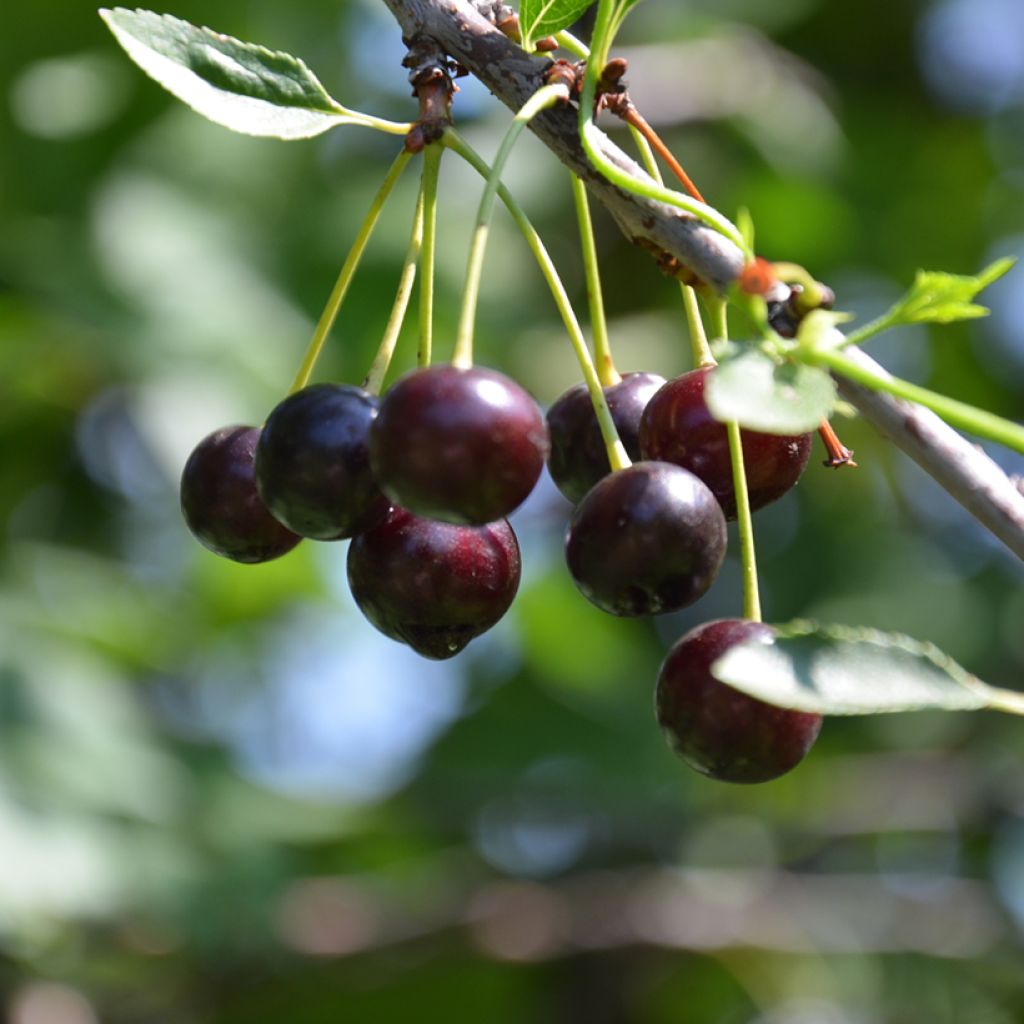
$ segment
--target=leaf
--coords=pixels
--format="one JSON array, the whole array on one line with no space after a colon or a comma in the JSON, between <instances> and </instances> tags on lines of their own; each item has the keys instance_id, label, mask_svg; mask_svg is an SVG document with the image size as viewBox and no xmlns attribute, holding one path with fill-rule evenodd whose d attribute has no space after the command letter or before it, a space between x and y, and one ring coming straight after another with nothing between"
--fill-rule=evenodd
<instances>
[{"instance_id":1,"label":"leaf","mask_svg":"<svg viewBox=\"0 0 1024 1024\"><path fill-rule=\"evenodd\" d=\"M244 134L291 139L311 137L344 123L365 123L363 117L335 102L304 63L296 58L193 25L169 15L118 8L98 12L129 56L153 79L200 114L217 123Z\"/></svg>"},{"instance_id":2,"label":"leaf","mask_svg":"<svg viewBox=\"0 0 1024 1024\"><path fill-rule=\"evenodd\" d=\"M835 715L853 715L929 709L970 710L998 704L997 694L933 645L901 635L869 629L817 624L802 619L777 628L774 643L748 643L732 648L712 665L712 674L721 681L766 702L796 710Z\"/></svg>"},{"instance_id":3,"label":"leaf","mask_svg":"<svg viewBox=\"0 0 1024 1024\"><path fill-rule=\"evenodd\" d=\"M755 248L755 229L752 216L748 207L742 206L737 210L736 222L736 226L740 234L750 251L753 252Z\"/></svg>"},{"instance_id":4,"label":"leaf","mask_svg":"<svg viewBox=\"0 0 1024 1024\"><path fill-rule=\"evenodd\" d=\"M946 323L987 316L990 310L972 301L981 290L1008 272L1016 262L1013 258L1007 257L994 262L976 276L961 276L940 272L919 270L911 288L884 316L890 326L927 322Z\"/></svg>"},{"instance_id":5,"label":"leaf","mask_svg":"<svg viewBox=\"0 0 1024 1024\"><path fill-rule=\"evenodd\" d=\"M743 428L782 435L800 434L816 428L831 411L835 402L835 386L828 372L820 368L790 363L778 363L759 349L747 346L737 346L729 350L709 378L705 390L705 399L713 416L720 421L736 420Z\"/></svg>"},{"instance_id":6,"label":"leaf","mask_svg":"<svg viewBox=\"0 0 1024 1024\"><path fill-rule=\"evenodd\" d=\"M538 40L568 28L593 4L596 0L522 0L519 17L523 48L528 52L533 52Z\"/></svg>"}]
</instances>

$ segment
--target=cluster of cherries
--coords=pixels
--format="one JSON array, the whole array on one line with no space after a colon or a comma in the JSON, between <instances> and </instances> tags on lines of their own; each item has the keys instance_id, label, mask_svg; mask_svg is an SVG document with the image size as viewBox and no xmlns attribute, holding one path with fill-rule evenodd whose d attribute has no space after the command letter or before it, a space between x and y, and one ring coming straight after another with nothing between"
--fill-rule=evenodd
<instances>
[{"instance_id":1,"label":"cluster of cherries","mask_svg":"<svg viewBox=\"0 0 1024 1024\"><path fill-rule=\"evenodd\" d=\"M612 473L589 393L582 383L560 397L545 416L530 395L511 379L486 368L436 365L406 373L380 399L357 387L325 383L309 386L284 398L261 428L232 426L209 435L193 451L182 474L181 504L189 528L209 550L236 561L254 563L279 557L303 539L351 539L347 564L350 587L358 607L378 630L429 658L450 658L505 615L520 580L520 551L507 517L531 492L547 462L553 480L575 507L567 532L565 557L574 582L589 601L615 616L643 616L675 611L696 602L713 583L725 556L727 520L737 516L726 428L712 417L702 396L709 369L697 369L668 382L652 374L634 372L604 390L609 409L632 465ZM771 627L745 620L721 620L702 625L676 643L661 669L657 691L658 720L676 752L701 772L716 778L744 782L765 781L791 769L814 744L821 717L772 707L716 681L710 667L730 646L753 639L771 643ZM808 461L811 435L788 437L742 432L751 509L763 507L793 487Z\"/></svg>"}]
</instances>

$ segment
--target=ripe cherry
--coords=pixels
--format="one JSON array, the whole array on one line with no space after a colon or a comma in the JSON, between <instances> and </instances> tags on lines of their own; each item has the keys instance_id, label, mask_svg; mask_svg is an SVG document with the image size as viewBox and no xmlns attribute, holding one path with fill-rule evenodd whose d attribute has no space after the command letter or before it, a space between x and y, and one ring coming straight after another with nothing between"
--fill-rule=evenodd
<instances>
[{"instance_id":1,"label":"ripe cherry","mask_svg":"<svg viewBox=\"0 0 1024 1024\"><path fill-rule=\"evenodd\" d=\"M256 478L260 496L275 518L297 534L322 541L352 536L383 518L389 506L370 469L368 440L371 426L377 414L377 399L360 388L328 383L309 386L285 398L271 413L263 428L255 455Z\"/></svg>"},{"instance_id":2,"label":"ripe cherry","mask_svg":"<svg viewBox=\"0 0 1024 1024\"><path fill-rule=\"evenodd\" d=\"M657 717L670 747L687 763L709 777L729 782L751 783L769 781L791 770L807 754L817 737L823 720L820 715L776 707L747 695L715 679L711 672L712 664L733 646L752 639L771 644L774 633L770 626L748 620L717 620L695 628L672 647L660 670L656 694Z\"/></svg>"},{"instance_id":3,"label":"ripe cherry","mask_svg":"<svg viewBox=\"0 0 1024 1024\"><path fill-rule=\"evenodd\" d=\"M640 442L643 458L670 462L690 470L709 486L721 504L727 519L735 519L737 513L726 427L712 416L704 400L704 389L710 369L700 368L669 381L650 400L641 419ZM796 483L806 466L812 446L812 435L783 436L743 430L741 436L751 509L756 510L778 499Z\"/></svg>"},{"instance_id":4,"label":"ripe cherry","mask_svg":"<svg viewBox=\"0 0 1024 1024\"><path fill-rule=\"evenodd\" d=\"M429 658L442 659L454 656L476 637L497 623L508 609L517 591L520 577L520 552L514 532L505 520L479 526L461 526L419 517L395 506L384 521L351 540L347 565L351 593L363 613L377 629Z\"/></svg>"},{"instance_id":5,"label":"ripe cherry","mask_svg":"<svg viewBox=\"0 0 1024 1024\"><path fill-rule=\"evenodd\" d=\"M478 367L464 369L449 365L437 365L407 373L385 395L371 433L371 462L384 492L397 504L415 513L451 523L478 524L493 522L512 512L531 492L541 472L548 449L547 433L542 413L534 400L516 383L498 372Z\"/></svg>"},{"instance_id":6,"label":"ripe cherry","mask_svg":"<svg viewBox=\"0 0 1024 1024\"><path fill-rule=\"evenodd\" d=\"M581 383L562 394L549 409L546 416L551 448L547 466L553 480L566 498L575 504L610 470L607 453L586 384ZM623 376L620 382L603 389L619 437L631 460L638 461L641 457L639 439L640 419L647 402L665 382L664 377L649 373L630 373Z\"/></svg>"},{"instance_id":7,"label":"ripe cherry","mask_svg":"<svg viewBox=\"0 0 1024 1024\"><path fill-rule=\"evenodd\" d=\"M272 516L260 498L255 482L254 455L260 432L259 428L243 426L224 427L207 436L190 454L183 471L180 488L181 508L188 527L201 543L216 554L242 563L258 563L276 558L292 549L301 538L287 529Z\"/></svg>"},{"instance_id":8,"label":"ripe cherry","mask_svg":"<svg viewBox=\"0 0 1024 1024\"><path fill-rule=\"evenodd\" d=\"M585 597L604 611L621 616L649 615L676 610L691 604L707 591L719 571L726 549L726 524L720 506L707 486L687 470L662 462L641 462L602 478L577 507L570 522L565 545L566 560L573 579Z\"/></svg>"}]
</instances>

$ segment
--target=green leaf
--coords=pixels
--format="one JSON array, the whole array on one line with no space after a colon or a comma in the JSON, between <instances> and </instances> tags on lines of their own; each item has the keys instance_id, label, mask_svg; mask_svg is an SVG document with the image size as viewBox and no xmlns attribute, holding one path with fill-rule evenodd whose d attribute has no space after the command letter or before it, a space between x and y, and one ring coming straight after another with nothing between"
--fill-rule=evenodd
<instances>
[{"instance_id":1,"label":"green leaf","mask_svg":"<svg viewBox=\"0 0 1024 1024\"><path fill-rule=\"evenodd\" d=\"M362 115L348 110L332 99L309 69L296 58L193 25L169 15L118 8L98 12L129 56L153 79L200 114L217 123L244 134L291 139L311 137L344 123L367 123Z\"/></svg>"},{"instance_id":2,"label":"green leaf","mask_svg":"<svg viewBox=\"0 0 1024 1024\"><path fill-rule=\"evenodd\" d=\"M533 51L538 40L568 28L593 4L596 0L522 0L519 17L523 48L529 52Z\"/></svg>"},{"instance_id":3,"label":"green leaf","mask_svg":"<svg viewBox=\"0 0 1024 1024\"><path fill-rule=\"evenodd\" d=\"M708 380L704 396L712 415L721 421L737 420L742 427L766 433L786 435L803 433L814 429L830 414L835 402L835 386L828 372L820 368L790 363L778 363L760 349L747 346L733 346L726 354Z\"/></svg>"},{"instance_id":4,"label":"green leaf","mask_svg":"<svg viewBox=\"0 0 1024 1024\"><path fill-rule=\"evenodd\" d=\"M976 276L961 276L940 272L919 270L911 288L889 311L885 316L889 326L927 322L946 323L987 316L990 310L972 301L981 290L1009 271L1017 261L1009 257L994 262Z\"/></svg>"},{"instance_id":5,"label":"green leaf","mask_svg":"<svg viewBox=\"0 0 1024 1024\"><path fill-rule=\"evenodd\" d=\"M742 206L737 210L736 224L741 236L752 253L755 248L755 229L752 216L748 207Z\"/></svg>"},{"instance_id":6,"label":"green leaf","mask_svg":"<svg viewBox=\"0 0 1024 1024\"><path fill-rule=\"evenodd\" d=\"M711 666L714 677L748 694L778 706L830 715L854 715L930 709L967 710L996 706L1009 710L1000 699L1005 693L986 686L932 644L917 641L905 636L871 629L818 624L801 619L776 628L777 636L773 643L757 642L735 646Z\"/></svg>"}]
</instances>

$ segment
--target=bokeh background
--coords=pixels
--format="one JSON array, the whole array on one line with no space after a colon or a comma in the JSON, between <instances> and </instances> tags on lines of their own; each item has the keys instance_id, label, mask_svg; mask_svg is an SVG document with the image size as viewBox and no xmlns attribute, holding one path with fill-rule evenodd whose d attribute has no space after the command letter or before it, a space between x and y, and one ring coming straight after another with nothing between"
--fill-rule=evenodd
<instances>
[{"instance_id":1,"label":"bokeh background","mask_svg":"<svg viewBox=\"0 0 1024 1024\"><path fill-rule=\"evenodd\" d=\"M217 560L188 537L177 508L177 478L191 446L218 425L261 421L287 388L341 260L397 143L356 128L296 144L240 137L200 120L131 65L84 0L7 5L0 37L0 1001L10 1024L239 1024L409 1020L679 1024L1011 1024L1024 1018L1024 723L988 713L829 721L808 761L780 782L745 789L704 780L672 757L653 722L653 681L667 645L693 624L741 610L735 559L697 608L653 622L614 621L588 606L568 581L559 552L568 509L547 480L515 520L526 560L521 591L507 619L450 663L428 663L374 632L354 608L345 583L345 545L304 544L279 562L248 568ZM717 206L752 210L763 255L807 264L861 320L881 311L922 267L970 273L998 254L1024 254L1024 8L1018 0L698 0L645 0L622 35L634 96ZM862 422L838 424L861 469L833 474L812 464L798 489L756 518L767 615L875 625L934 641L990 683L1024 686L1024 577L1020 564ZM375 0L178 0L173 14L302 56L347 104L402 119L413 116L397 28ZM1024 272L1018 269L987 294L994 316L975 324L895 332L870 347L891 370L1013 418L1024 402ZM513 373L547 403L579 378L544 286L522 243L499 212L480 309L479 358ZM598 213L605 284L619 368L681 373L688 365L678 291ZM387 317L408 232L416 182L410 173L389 205L316 377L361 380ZM545 236L573 294L585 309L565 172L527 139L507 178ZM442 170L439 353L454 329L478 184L452 157ZM466 79L455 106L460 128L490 154L508 117ZM412 363L416 339L407 331L395 372ZM1009 471L1022 472L1021 458L993 452Z\"/></svg>"}]
</instances>

